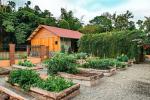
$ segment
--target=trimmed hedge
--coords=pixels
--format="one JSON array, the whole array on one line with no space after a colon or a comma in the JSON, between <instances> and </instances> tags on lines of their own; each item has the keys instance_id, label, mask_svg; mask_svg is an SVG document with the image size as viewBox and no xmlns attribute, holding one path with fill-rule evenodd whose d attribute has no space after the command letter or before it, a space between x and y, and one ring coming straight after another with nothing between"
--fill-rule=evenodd
<instances>
[{"instance_id":1,"label":"trimmed hedge","mask_svg":"<svg viewBox=\"0 0 150 100\"><path fill-rule=\"evenodd\" d=\"M112 32L105 33L93 34L87 34L82 37L79 41L79 51L88 53L93 55L96 56L102 57L115 58L120 55L122 54L126 54L129 58L137 58L138 60L140 52L140 48L138 47L136 42L133 42L134 39L138 39L143 38L143 37L145 33L144 33L140 31L135 30L133 31L128 31Z\"/></svg>"}]
</instances>

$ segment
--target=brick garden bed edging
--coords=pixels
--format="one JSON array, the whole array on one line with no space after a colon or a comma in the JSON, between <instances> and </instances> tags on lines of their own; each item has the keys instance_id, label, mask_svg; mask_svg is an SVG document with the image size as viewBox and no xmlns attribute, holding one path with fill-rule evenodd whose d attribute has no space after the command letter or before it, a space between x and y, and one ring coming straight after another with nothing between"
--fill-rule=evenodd
<instances>
[{"instance_id":1,"label":"brick garden bed edging","mask_svg":"<svg viewBox=\"0 0 150 100\"><path fill-rule=\"evenodd\" d=\"M96 75L85 77L87 76L82 76L71 74L66 73L62 72L58 72L58 75L67 79L69 79L73 81L75 83L76 83L86 86L94 86L98 84L99 83L99 79L103 77L104 76L103 73L92 73Z\"/></svg>"},{"instance_id":2,"label":"brick garden bed edging","mask_svg":"<svg viewBox=\"0 0 150 100\"><path fill-rule=\"evenodd\" d=\"M85 71L92 73L103 73L105 77L106 76L109 77L115 74L116 74L117 71L116 68L113 68L109 70L102 70L89 68L79 68L80 70Z\"/></svg>"},{"instance_id":3,"label":"brick garden bed edging","mask_svg":"<svg viewBox=\"0 0 150 100\"><path fill-rule=\"evenodd\" d=\"M17 65L12 65L12 68L15 69L23 69L34 70L38 70L43 69L43 67L37 66L33 67L29 67Z\"/></svg>"}]
</instances>

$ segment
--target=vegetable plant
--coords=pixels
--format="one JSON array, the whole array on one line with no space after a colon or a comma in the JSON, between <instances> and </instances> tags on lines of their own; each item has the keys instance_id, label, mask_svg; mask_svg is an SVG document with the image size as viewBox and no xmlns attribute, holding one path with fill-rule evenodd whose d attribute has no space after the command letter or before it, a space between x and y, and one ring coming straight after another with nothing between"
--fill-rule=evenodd
<instances>
[{"instance_id":1,"label":"vegetable plant","mask_svg":"<svg viewBox=\"0 0 150 100\"><path fill-rule=\"evenodd\" d=\"M72 73L73 74L78 73L78 71L75 57L71 55L63 54L59 54L61 55L56 55L52 58L48 60L47 60L45 64L46 64L47 67L48 65L48 73L51 74L57 74L57 72L63 72Z\"/></svg>"},{"instance_id":2,"label":"vegetable plant","mask_svg":"<svg viewBox=\"0 0 150 100\"><path fill-rule=\"evenodd\" d=\"M26 91L27 91L31 88L29 87L37 87L48 91L55 92L59 92L70 87L74 85L74 83L70 81L64 79L64 78L57 76L50 76L45 80L44 80L40 78L38 73L36 71L30 70L13 70L9 75L9 77L8 82L13 85L16 84L17 84L23 89Z\"/></svg>"},{"instance_id":3,"label":"vegetable plant","mask_svg":"<svg viewBox=\"0 0 150 100\"><path fill-rule=\"evenodd\" d=\"M73 84L74 86L73 82L66 80L64 78L56 76L49 76L48 79L39 81L33 85L36 87L41 88L45 90L55 92L59 92L63 90L72 86Z\"/></svg>"},{"instance_id":4,"label":"vegetable plant","mask_svg":"<svg viewBox=\"0 0 150 100\"><path fill-rule=\"evenodd\" d=\"M123 62L128 62L128 58L127 55L122 54L122 55L117 57L117 60Z\"/></svg>"},{"instance_id":5,"label":"vegetable plant","mask_svg":"<svg viewBox=\"0 0 150 100\"><path fill-rule=\"evenodd\" d=\"M18 84L21 88L25 90L29 90L29 89L31 86L32 85L40 80L39 74L32 70L14 70L10 72L9 78L8 82L12 84Z\"/></svg>"},{"instance_id":6,"label":"vegetable plant","mask_svg":"<svg viewBox=\"0 0 150 100\"><path fill-rule=\"evenodd\" d=\"M34 64L30 61L25 59L26 60L20 61L19 60L18 65L23 66L30 67L34 67L36 65Z\"/></svg>"}]
</instances>

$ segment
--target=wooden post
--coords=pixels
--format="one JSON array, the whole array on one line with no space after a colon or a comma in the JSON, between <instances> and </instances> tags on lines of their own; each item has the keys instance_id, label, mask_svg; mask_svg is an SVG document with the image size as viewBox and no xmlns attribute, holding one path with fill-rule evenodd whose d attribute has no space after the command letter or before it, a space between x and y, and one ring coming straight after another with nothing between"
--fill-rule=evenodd
<instances>
[{"instance_id":1,"label":"wooden post","mask_svg":"<svg viewBox=\"0 0 150 100\"><path fill-rule=\"evenodd\" d=\"M49 57L49 46L46 46L46 55L48 59Z\"/></svg>"},{"instance_id":2,"label":"wooden post","mask_svg":"<svg viewBox=\"0 0 150 100\"><path fill-rule=\"evenodd\" d=\"M31 46L27 45L27 50L26 48L27 52L27 56L31 55L30 54L30 47Z\"/></svg>"},{"instance_id":3,"label":"wooden post","mask_svg":"<svg viewBox=\"0 0 150 100\"><path fill-rule=\"evenodd\" d=\"M9 53L10 61L10 65L16 64L15 63L15 44L9 44Z\"/></svg>"},{"instance_id":4,"label":"wooden post","mask_svg":"<svg viewBox=\"0 0 150 100\"><path fill-rule=\"evenodd\" d=\"M44 59L45 51L45 47L46 46L42 45L40 47L40 57L43 62Z\"/></svg>"}]
</instances>

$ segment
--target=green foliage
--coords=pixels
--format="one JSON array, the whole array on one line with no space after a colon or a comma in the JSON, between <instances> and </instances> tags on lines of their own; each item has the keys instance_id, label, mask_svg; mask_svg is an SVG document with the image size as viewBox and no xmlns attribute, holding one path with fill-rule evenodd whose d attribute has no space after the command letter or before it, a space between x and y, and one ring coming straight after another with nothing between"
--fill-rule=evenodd
<instances>
[{"instance_id":1,"label":"green foliage","mask_svg":"<svg viewBox=\"0 0 150 100\"><path fill-rule=\"evenodd\" d=\"M61 20L58 22L58 26L61 28L70 29L69 23L65 20Z\"/></svg>"},{"instance_id":2,"label":"green foliage","mask_svg":"<svg viewBox=\"0 0 150 100\"><path fill-rule=\"evenodd\" d=\"M72 74L78 73L76 62L76 61L75 57L71 55L64 54L60 53L62 54L58 54L56 55L52 58L46 61L46 63L48 67L48 73L51 74L57 74L57 72L61 72L74 73Z\"/></svg>"},{"instance_id":3,"label":"green foliage","mask_svg":"<svg viewBox=\"0 0 150 100\"><path fill-rule=\"evenodd\" d=\"M83 67L88 68L101 69L106 70L107 69L111 69L114 65L113 59L91 59L86 62L88 63L83 64Z\"/></svg>"},{"instance_id":4,"label":"green foliage","mask_svg":"<svg viewBox=\"0 0 150 100\"><path fill-rule=\"evenodd\" d=\"M66 79L56 76L49 76L48 79L44 80L42 80L39 76L39 74L32 70L14 70L9 74L9 78L8 82L13 85L16 84L17 84L23 89L26 91L28 91L32 85L32 87L36 87L52 92L59 92L72 86L73 84L74 86L73 82L65 80Z\"/></svg>"},{"instance_id":5,"label":"green foliage","mask_svg":"<svg viewBox=\"0 0 150 100\"><path fill-rule=\"evenodd\" d=\"M18 65L28 67L34 67L35 65L30 61L25 59L24 61L20 61L19 60Z\"/></svg>"},{"instance_id":6,"label":"green foliage","mask_svg":"<svg viewBox=\"0 0 150 100\"><path fill-rule=\"evenodd\" d=\"M21 88L25 90L29 90L32 85L38 82L40 78L39 79L39 75L34 71L30 70L14 70L12 71L11 71L9 75L9 80L7 81L11 84L18 84Z\"/></svg>"},{"instance_id":7,"label":"green foliage","mask_svg":"<svg viewBox=\"0 0 150 100\"><path fill-rule=\"evenodd\" d=\"M135 39L142 39L144 34L143 32L135 30L136 31L126 31L112 32L97 34L89 34L85 35L80 39L79 44L79 51L84 52L85 52L92 55L101 57L116 58L118 55L125 54L130 58L139 58L140 50L140 48L136 45L138 44L132 41Z\"/></svg>"},{"instance_id":8,"label":"green foliage","mask_svg":"<svg viewBox=\"0 0 150 100\"><path fill-rule=\"evenodd\" d=\"M122 54L122 55L117 57L117 60L123 62L128 62L128 58L127 55Z\"/></svg>"},{"instance_id":9,"label":"green foliage","mask_svg":"<svg viewBox=\"0 0 150 100\"><path fill-rule=\"evenodd\" d=\"M85 26L79 29L79 31L85 34L87 34L100 33L105 32L104 28L102 26L98 25L88 25L86 26Z\"/></svg>"},{"instance_id":10,"label":"green foliage","mask_svg":"<svg viewBox=\"0 0 150 100\"><path fill-rule=\"evenodd\" d=\"M88 57L87 53L79 52L81 53L77 53L73 55L78 59L86 59Z\"/></svg>"},{"instance_id":11,"label":"green foliage","mask_svg":"<svg viewBox=\"0 0 150 100\"><path fill-rule=\"evenodd\" d=\"M102 32L110 31L112 28L112 24L111 19L107 18L108 17L101 15L103 16L97 16L89 22L93 25L97 25L102 26L102 27L104 31Z\"/></svg>"},{"instance_id":12,"label":"green foliage","mask_svg":"<svg viewBox=\"0 0 150 100\"><path fill-rule=\"evenodd\" d=\"M107 70L113 68L113 67L122 68L126 66L126 64L116 60L117 59L110 59L112 58L106 59L101 59L97 58L95 59L91 59L87 60L87 62L80 67L88 68L99 69L103 70Z\"/></svg>"},{"instance_id":13,"label":"green foliage","mask_svg":"<svg viewBox=\"0 0 150 100\"><path fill-rule=\"evenodd\" d=\"M39 81L35 84L34 85L34 86L48 91L55 92L59 92L72 86L73 84L74 86L73 82L65 80L64 78L56 76L49 76L48 79Z\"/></svg>"}]
</instances>

